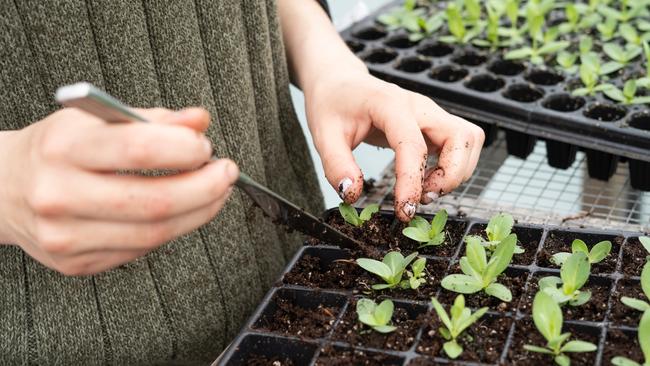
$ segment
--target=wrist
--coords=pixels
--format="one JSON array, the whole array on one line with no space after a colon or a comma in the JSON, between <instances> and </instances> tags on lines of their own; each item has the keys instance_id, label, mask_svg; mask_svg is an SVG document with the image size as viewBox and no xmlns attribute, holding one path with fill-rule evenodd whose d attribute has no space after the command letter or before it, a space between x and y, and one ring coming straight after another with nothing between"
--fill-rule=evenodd
<instances>
[{"instance_id":1,"label":"wrist","mask_svg":"<svg viewBox=\"0 0 650 366\"><path fill-rule=\"evenodd\" d=\"M348 79L364 75L369 75L369 71L363 61L350 52L350 56L346 55L342 57L324 60L301 80L301 86L306 98L315 93L314 90L323 85L335 80Z\"/></svg>"},{"instance_id":2,"label":"wrist","mask_svg":"<svg viewBox=\"0 0 650 366\"><path fill-rule=\"evenodd\" d=\"M15 200L11 191L11 181L13 174L12 164L11 160L17 158L15 150L15 141L20 131L0 131L0 166L3 166L0 169L0 245L5 244L16 244L16 240L12 234L12 222L11 218L12 213L10 207L11 203Z\"/></svg>"}]
</instances>

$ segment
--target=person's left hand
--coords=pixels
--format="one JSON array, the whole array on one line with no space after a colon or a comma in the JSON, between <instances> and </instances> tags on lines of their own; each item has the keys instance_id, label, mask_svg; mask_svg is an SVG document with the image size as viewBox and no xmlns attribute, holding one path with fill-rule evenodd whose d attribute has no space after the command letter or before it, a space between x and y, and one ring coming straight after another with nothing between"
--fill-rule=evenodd
<instances>
[{"instance_id":1,"label":"person's left hand","mask_svg":"<svg viewBox=\"0 0 650 366\"><path fill-rule=\"evenodd\" d=\"M307 118L314 142L322 160L327 179L346 203L353 203L361 196L363 185L363 175L353 158L352 151L363 141L377 146L393 148L396 155L395 213L401 221L409 221L414 216L418 202L427 203L451 191L470 178L476 166L484 140L484 134L481 128L459 117L447 113L429 98L375 78L366 72L354 71L323 75L305 91ZM429 154L439 154L438 166L425 171L426 159Z\"/></svg>"}]
</instances>

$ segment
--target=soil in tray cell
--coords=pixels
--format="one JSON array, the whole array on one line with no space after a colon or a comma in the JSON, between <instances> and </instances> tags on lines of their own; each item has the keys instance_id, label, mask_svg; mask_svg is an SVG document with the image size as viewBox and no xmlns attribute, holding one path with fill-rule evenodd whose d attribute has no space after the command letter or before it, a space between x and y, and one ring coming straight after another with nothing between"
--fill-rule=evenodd
<instances>
[{"instance_id":1,"label":"soil in tray cell","mask_svg":"<svg viewBox=\"0 0 650 366\"><path fill-rule=\"evenodd\" d=\"M273 365L294 366L298 366L290 359L277 356L270 357L258 355L252 355L247 361L246 365L251 366L266 366Z\"/></svg>"},{"instance_id":2,"label":"soil in tray cell","mask_svg":"<svg viewBox=\"0 0 650 366\"><path fill-rule=\"evenodd\" d=\"M632 280L624 279L617 282L616 290L612 295L612 308L609 317L609 321L614 325L624 325L632 327L638 326L642 313L627 306L621 302L621 298L625 296L642 300L648 302L650 302L645 296L638 280Z\"/></svg>"},{"instance_id":3,"label":"soil in tray cell","mask_svg":"<svg viewBox=\"0 0 650 366\"><path fill-rule=\"evenodd\" d=\"M297 340L283 338L279 338L263 335L249 334L244 337L233 355L228 362L229 366L255 366L284 365L295 366L308 364L313 357L317 348L316 344L309 343Z\"/></svg>"},{"instance_id":4,"label":"soil in tray cell","mask_svg":"<svg viewBox=\"0 0 650 366\"><path fill-rule=\"evenodd\" d=\"M641 364L644 359L644 355L642 354L638 340L637 333L632 331L625 331L609 328L607 334L604 350L603 349L602 365L608 366L612 365L611 361L614 357L621 356L635 361Z\"/></svg>"},{"instance_id":5,"label":"soil in tray cell","mask_svg":"<svg viewBox=\"0 0 650 366\"><path fill-rule=\"evenodd\" d=\"M448 220L445 229L445 240L441 245L433 246L429 246L418 248L421 244L403 235L402 230L409 224L399 223L398 222L396 231L398 234L396 247L390 249L394 249L398 248L406 254L415 251L421 254L442 257L453 257L458 247L461 243L462 238L465 232L467 225L465 221Z\"/></svg>"},{"instance_id":6,"label":"soil in tray cell","mask_svg":"<svg viewBox=\"0 0 650 366\"><path fill-rule=\"evenodd\" d=\"M327 221L331 225L345 234L362 242L369 245L381 248L387 248L396 246L398 242L396 232L392 227L393 220L378 213L373 215L370 220L366 221L361 227L356 227L348 223L341 217L340 213L336 209L332 214Z\"/></svg>"},{"instance_id":7,"label":"soil in tray cell","mask_svg":"<svg viewBox=\"0 0 650 366\"><path fill-rule=\"evenodd\" d=\"M543 347L547 342L539 332L530 318L525 318L517 321L517 322L511 345L508 351L506 364L519 366L540 365L554 365L553 359L552 355L526 351L523 346L527 344ZM579 326L565 323L562 330L564 332L571 332L571 336L568 340L580 340L590 342L598 346L600 333L600 329L595 327ZM572 366L594 366L596 360L597 352L587 352L583 353L568 353Z\"/></svg>"},{"instance_id":8,"label":"soil in tray cell","mask_svg":"<svg viewBox=\"0 0 650 366\"><path fill-rule=\"evenodd\" d=\"M591 266L591 274L613 273L615 271L620 248L624 240L623 236L605 235L567 231L550 231L546 238L542 249L539 254L537 264L541 267L553 268L558 269L558 266L550 262L551 256L556 253L561 252L571 252L571 245L574 239L580 239L584 241L590 249L596 244L601 241L608 240L612 242L612 249L609 255L602 261Z\"/></svg>"},{"instance_id":9,"label":"soil in tray cell","mask_svg":"<svg viewBox=\"0 0 650 366\"><path fill-rule=\"evenodd\" d=\"M474 294L465 294L466 306L473 308L488 307L493 311L506 312L515 312L520 299L524 292L525 283L528 276L528 271L524 270L509 268L502 274L498 278L497 282L507 287L512 292L512 300L509 302L505 302L495 297L487 295L483 290ZM458 294L443 288L438 299L442 304L451 305ZM459 266L456 264L449 273L461 273Z\"/></svg>"},{"instance_id":10,"label":"soil in tray cell","mask_svg":"<svg viewBox=\"0 0 650 366\"><path fill-rule=\"evenodd\" d=\"M308 248L290 271L283 278L283 283L309 287L313 288L332 289L345 289L350 290L357 286L358 278L364 275L365 271L356 264L346 252L335 249L313 248Z\"/></svg>"},{"instance_id":11,"label":"soil in tray cell","mask_svg":"<svg viewBox=\"0 0 650 366\"><path fill-rule=\"evenodd\" d=\"M512 318L489 315L484 315L481 319L465 330L459 340L463 348L463 353L455 360L462 361L469 361L487 363L493 363L497 362L503 350L512 322ZM433 320L429 320L429 324L424 330L420 341L416 347L416 351L420 354L428 356L445 358L447 357L442 348L445 341L440 334L438 330L441 324L436 315L433 315ZM447 305L445 310L449 310Z\"/></svg>"},{"instance_id":12,"label":"soil in tray cell","mask_svg":"<svg viewBox=\"0 0 650 366\"><path fill-rule=\"evenodd\" d=\"M365 366L402 365L403 359L396 356L373 352L369 352L361 350L355 350L344 348L327 346L321 350L321 353L314 364L317 366L345 366L352 365Z\"/></svg>"},{"instance_id":13,"label":"soil in tray cell","mask_svg":"<svg viewBox=\"0 0 650 366\"><path fill-rule=\"evenodd\" d=\"M517 244L525 250L524 253L514 255L511 264L522 265L526 266L532 264L543 232L543 229L520 227L522 226L514 226L512 232L516 234L518 240ZM486 224L475 224L470 228L469 235L479 235L487 240L487 235L485 232ZM461 253L464 253L464 244Z\"/></svg>"},{"instance_id":14,"label":"soil in tray cell","mask_svg":"<svg viewBox=\"0 0 650 366\"><path fill-rule=\"evenodd\" d=\"M580 306L575 307L567 304L562 307L565 320L575 320L599 322L604 320L607 309L608 300L611 292L612 285L611 280L598 277L591 277L582 289L591 291L591 297L588 302ZM555 273L549 273L542 272L534 274L528 286L527 293L523 298L519 310L523 313L530 314L534 297L539 290L538 281L542 278L548 276L559 276Z\"/></svg>"},{"instance_id":15,"label":"soil in tray cell","mask_svg":"<svg viewBox=\"0 0 650 366\"><path fill-rule=\"evenodd\" d=\"M628 276L640 276L642 269L646 262L646 257L650 255L640 243L637 237L629 238L623 248L623 257L622 272Z\"/></svg>"},{"instance_id":16,"label":"soil in tray cell","mask_svg":"<svg viewBox=\"0 0 650 366\"><path fill-rule=\"evenodd\" d=\"M358 321L356 310L356 299L350 303L345 314L336 327L332 336L333 340L344 342L354 346L400 351L406 351L414 344L422 320L426 315L427 307L395 302L394 303L395 307L391 322L397 329L390 333L383 334L375 331Z\"/></svg>"}]
</instances>

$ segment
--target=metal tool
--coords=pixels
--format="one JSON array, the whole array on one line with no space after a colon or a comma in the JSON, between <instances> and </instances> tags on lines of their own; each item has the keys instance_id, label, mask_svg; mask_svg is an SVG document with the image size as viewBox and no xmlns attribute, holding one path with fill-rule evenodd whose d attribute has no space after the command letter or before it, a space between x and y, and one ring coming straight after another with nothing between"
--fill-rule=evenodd
<instances>
[{"instance_id":1,"label":"metal tool","mask_svg":"<svg viewBox=\"0 0 650 366\"><path fill-rule=\"evenodd\" d=\"M342 233L313 215L305 211L281 196L264 186L258 183L244 173L241 173L235 185L242 190L277 224L285 225L290 228L328 243L351 249L369 251L366 246ZM78 108L111 123L134 121L145 122L149 121L118 100L88 83L79 83L61 87L57 90L55 98L57 102L65 106Z\"/></svg>"}]
</instances>

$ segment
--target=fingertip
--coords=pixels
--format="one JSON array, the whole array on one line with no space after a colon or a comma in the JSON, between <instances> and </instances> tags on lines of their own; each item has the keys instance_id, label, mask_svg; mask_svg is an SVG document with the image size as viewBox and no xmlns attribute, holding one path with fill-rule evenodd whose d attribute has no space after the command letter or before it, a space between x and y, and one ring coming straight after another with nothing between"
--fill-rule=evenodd
<instances>
[{"instance_id":1,"label":"fingertip","mask_svg":"<svg viewBox=\"0 0 650 366\"><path fill-rule=\"evenodd\" d=\"M191 128L197 131L204 132L208 128L210 121L210 115L208 111L204 108L198 107L188 107L175 112L171 115L167 122L172 124L181 125Z\"/></svg>"},{"instance_id":2,"label":"fingertip","mask_svg":"<svg viewBox=\"0 0 650 366\"><path fill-rule=\"evenodd\" d=\"M341 179L335 188L340 198L346 203L351 204L356 202L360 197L363 191L363 174L361 173L356 177L345 177Z\"/></svg>"},{"instance_id":3,"label":"fingertip","mask_svg":"<svg viewBox=\"0 0 650 366\"><path fill-rule=\"evenodd\" d=\"M233 161L229 159L221 159L223 160L225 165L224 169L225 175L230 183L231 185L235 183L239 177L240 171L236 163Z\"/></svg>"},{"instance_id":4,"label":"fingertip","mask_svg":"<svg viewBox=\"0 0 650 366\"><path fill-rule=\"evenodd\" d=\"M395 204L395 213L398 219L402 222L407 222L411 221L415 214L417 210L417 203L408 201L397 201Z\"/></svg>"}]
</instances>

